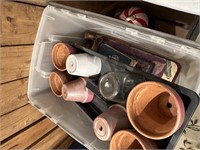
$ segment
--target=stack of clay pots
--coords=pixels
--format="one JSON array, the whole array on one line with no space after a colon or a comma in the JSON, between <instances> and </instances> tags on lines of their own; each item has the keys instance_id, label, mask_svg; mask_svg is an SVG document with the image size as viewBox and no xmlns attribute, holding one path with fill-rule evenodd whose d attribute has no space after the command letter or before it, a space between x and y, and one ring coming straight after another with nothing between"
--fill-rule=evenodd
<instances>
[{"instance_id":1,"label":"stack of clay pots","mask_svg":"<svg viewBox=\"0 0 200 150\"><path fill-rule=\"evenodd\" d=\"M154 149L158 148L156 144L158 141L172 136L181 126L184 120L185 115L185 111L182 99L175 90L165 84L152 81L145 81L145 79L136 75L130 76L126 75L125 78L123 73L119 73L117 74L108 72L104 77L99 80L100 84L99 85L100 92L105 99L120 101L120 99L125 98L121 94L127 93L125 103L111 105L107 110L95 118L93 125L94 132L99 139L103 141L110 141L110 150L133 149ZM66 43L56 43L52 50L52 62L56 69L50 74L49 81L50 87L53 93L58 97L63 97L64 100L85 103L91 102L95 94L86 87L86 78L97 75L101 72L102 67L102 63L100 58L78 51L70 45Z\"/></svg>"},{"instance_id":2,"label":"stack of clay pots","mask_svg":"<svg viewBox=\"0 0 200 150\"><path fill-rule=\"evenodd\" d=\"M110 150L133 149L154 149L158 148L156 143L163 139L167 138L174 134L181 126L184 120L185 115L185 111L184 106L182 100L175 90L168 86L164 84L156 82L151 81L147 81L139 84L132 88L128 96L126 103L126 108L120 105L115 105L111 106L108 110L99 115L94 121L93 125L94 131L96 135L100 140L105 141L110 141Z\"/></svg>"},{"instance_id":3,"label":"stack of clay pots","mask_svg":"<svg viewBox=\"0 0 200 150\"><path fill-rule=\"evenodd\" d=\"M93 101L94 93L87 88L86 85L86 77L87 77L98 74L100 72L101 68L101 62L99 58L94 56L90 56L89 54L85 53L80 53L74 48L70 45L66 43L58 43L53 46L52 51L52 62L56 69L56 70L51 73L49 79L49 81L50 87L53 93L58 97L63 97L64 100L68 101L72 101L86 103Z\"/></svg>"}]
</instances>

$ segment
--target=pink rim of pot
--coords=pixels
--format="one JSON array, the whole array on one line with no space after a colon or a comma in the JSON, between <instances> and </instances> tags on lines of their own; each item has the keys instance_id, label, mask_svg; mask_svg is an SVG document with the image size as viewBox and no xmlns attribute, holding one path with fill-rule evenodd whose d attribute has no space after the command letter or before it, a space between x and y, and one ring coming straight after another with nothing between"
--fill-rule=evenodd
<instances>
[{"instance_id":1,"label":"pink rim of pot","mask_svg":"<svg viewBox=\"0 0 200 150\"><path fill-rule=\"evenodd\" d=\"M60 71L65 71L66 69L66 63L67 57L71 54L76 53L76 51L73 47L68 44L64 43L58 43L54 45L52 49L52 60L53 64L57 70L58 69Z\"/></svg>"},{"instance_id":2,"label":"pink rim of pot","mask_svg":"<svg viewBox=\"0 0 200 150\"><path fill-rule=\"evenodd\" d=\"M145 137L136 132L136 131L130 129L128 130L121 130L115 133L112 138L110 144L110 150L118 150L137 149L141 149L145 150L150 149L156 149L157 147L155 141L148 139Z\"/></svg>"},{"instance_id":3,"label":"pink rim of pot","mask_svg":"<svg viewBox=\"0 0 200 150\"><path fill-rule=\"evenodd\" d=\"M49 84L51 89L55 96L56 95L57 97L61 97L62 95L62 87L64 83L71 81L73 77L71 76L66 72L54 71L56 72L52 72L49 77Z\"/></svg>"},{"instance_id":4,"label":"pink rim of pot","mask_svg":"<svg viewBox=\"0 0 200 150\"><path fill-rule=\"evenodd\" d=\"M151 139L158 140L166 138L170 136L176 132L181 126L184 120L185 116L185 110L183 102L181 98L175 90L168 86L164 84L156 82L151 81L147 81L139 84L132 89L128 96L126 107L129 120L134 128L142 135L146 137Z\"/></svg>"}]
</instances>

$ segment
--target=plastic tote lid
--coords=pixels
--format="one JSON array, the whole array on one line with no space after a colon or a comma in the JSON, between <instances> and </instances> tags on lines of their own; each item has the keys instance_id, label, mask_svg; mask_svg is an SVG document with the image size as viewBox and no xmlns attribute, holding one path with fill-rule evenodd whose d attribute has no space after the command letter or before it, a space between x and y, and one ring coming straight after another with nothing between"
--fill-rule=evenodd
<instances>
[{"instance_id":1,"label":"plastic tote lid","mask_svg":"<svg viewBox=\"0 0 200 150\"><path fill-rule=\"evenodd\" d=\"M200 17L200 0L142 0L144 1L158 5L170 8L181 11L189 13L199 15Z\"/></svg>"}]
</instances>

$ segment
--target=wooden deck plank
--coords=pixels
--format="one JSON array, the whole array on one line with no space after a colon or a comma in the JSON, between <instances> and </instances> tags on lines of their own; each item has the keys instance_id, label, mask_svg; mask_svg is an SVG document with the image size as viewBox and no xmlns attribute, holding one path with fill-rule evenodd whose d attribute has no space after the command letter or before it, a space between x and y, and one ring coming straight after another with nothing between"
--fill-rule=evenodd
<instances>
[{"instance_id":1,"label":"wooden deck plank","mask_svg":"<svg viewBox=\"0 0 200 150\"><path fill-rule=\"evenodd\" d=\"M2 116L2 115L12 111L27 104L28 102L27 94L28 78L24 78L24 79L13 81L15 82L11 82L1 85L0 86L0 116Z\"/></svg>"},{"instance_id":2,"label":"wooden deck plank","mask_svg":"<svg viewBox=\"0 0 200 150\"><path fill-rule=\"evenodd\" d=\"M47 118L45 118L45 119L36 124L37 125L32 126L20 134L16 136L7 142L1 145L0 144L0 149L24 149L36 141L49 132L54 128L55 128L56 125Z\"/></svg>"},{"instance_id":3,"label":"wooden deck plank","mask_svg":"<svg viewBox=\"0 0 200 150\"><path fill-rule=\"evenodd\" d=\"M33 147L29 148L34 150L36 149L45 150L52 149L56 148L59 143L60 145L60 142L68 138L69 136L68 134L63 131L63 130L58 127L54 130L47 136L41 140L36 144ZM66 146L65 148L67 148Z\"/></svg>"},{"instance_id":4,"label":"wooden deck plank","mask_svg":"<svg viewBox=\"0 0 200 150\"><path fill-rule=\"evenodd\" d=\"M68 137L57 146L56 149L65 149L69 147L74 141L74 139L73 138L69 136L70 137Z\"/></svg>"},{"instance_id":5,"label":"wooden deck plank","mask_svg":"<svg viewBox=\"0 0 200 150\"><path fill-rule=\"evenodd\" d=\"M30 46L17 46L1 47L0 50L0 64L3 64L1 65L0 66L0 73L1 71L0 83L8 82L9 81L18 79L26 77L29 75L29 70L31 59L32 51L33 47L32 45Z\"/></svg>"},{"instance_id":6,"label":"wooden deck plank","mask_svg":"<svg viewBox=\"0 0 200 150\"><path fill-rule=\"evenodd\" d=\"M36 35L40 20L42 13L44 8L38 6L28 5L21 3L6 1L4 0L4 1L0 3L1 7L1 28L0 41L0 45L10 45L29 44L33 44L35 40Z\"/></svg>"},{"instance_id":7,"label":"wooden deck plank","mask_svg":"<svg viewBox=\"0 0 200 150\"><path fill-rule=\"evenodd\" d=\"M34 122L43 117L43 115L37 110L32 106L29 104L16 110L12 112L2 116L0 119L1 120L0 133L1 133L0 137L0 141L1 141L7 138L17 132L26 127L30 125Z\"/></svg>"},{"instance_id":8,"label":"wooden deck plank","mask_svg":"<svg viewBox=\"0 0 200 150\"><path fill-rule=\"evenodd\" d=\"M46 6L47 4L47 0L14 0L17 2L23 2L24 3L37 5L42 6Z\"/></svg>"},{"instance_id":9,"label":"wooden deck plank","mask_svg":"<svg viewBox=\"0 0 200 150\"><path fill-rule=\"evenodd\" d=\"M11 2L4 0L0 2L0 32L0 45L4 47L0 47L0 85L0 119L1 123L0 128L0 139L3 143L0 147L0 149L25 149L31 145L38 143L33 147L40 149L53 149L63 141L68 138L68 135L47 118L43 119L44 117L41 113L29 104L27 102L27 90L29 71L30 64L33 46L38 28L40 20L44 7L39 6L46 6L46 0L31 0L23 1L23 3ZM43 121L38 122L39 119ZM47 133L52 132L49 134Z\"/></svg>"}]
</instances>

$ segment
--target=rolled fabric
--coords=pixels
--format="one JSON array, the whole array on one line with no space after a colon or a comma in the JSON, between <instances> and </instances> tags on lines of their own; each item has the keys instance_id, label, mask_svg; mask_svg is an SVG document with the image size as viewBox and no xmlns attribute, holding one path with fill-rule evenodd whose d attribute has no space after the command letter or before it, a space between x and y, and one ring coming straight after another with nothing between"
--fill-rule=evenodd
<instances>
[{"instance_id":1,"label":"rolled fabric","mask_svg":"<svg viewBox=\"0 0 200 150\"><path fill-rule=\"evenodd\" d=\"M99 74L101 70L102 65L100 57L92 56L86 53L81 53L83 54L73 54L68 57L66 63L66 67L69 74L78 76L87 77L93 76Z\"/></svg>"}]
</instances>

